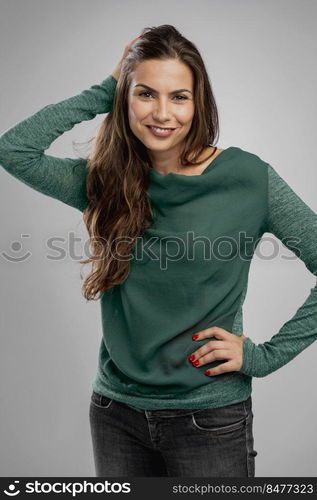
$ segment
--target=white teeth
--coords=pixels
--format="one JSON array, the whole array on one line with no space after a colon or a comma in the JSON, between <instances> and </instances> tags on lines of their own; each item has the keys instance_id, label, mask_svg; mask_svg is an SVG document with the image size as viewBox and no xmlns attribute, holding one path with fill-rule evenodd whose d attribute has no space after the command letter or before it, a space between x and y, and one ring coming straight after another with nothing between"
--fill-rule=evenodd
<instances>
[{"instance_id":1,"label":"white teeth","mask_svg":"<svg viewBox=\"0 0 317 500\"><path fill-rule=\"evenodd\" d=\"M151 126L150 128L158 132L158 133L168 131L172 129L166 129L153 127Z\"/></svg>"}]
</instances>

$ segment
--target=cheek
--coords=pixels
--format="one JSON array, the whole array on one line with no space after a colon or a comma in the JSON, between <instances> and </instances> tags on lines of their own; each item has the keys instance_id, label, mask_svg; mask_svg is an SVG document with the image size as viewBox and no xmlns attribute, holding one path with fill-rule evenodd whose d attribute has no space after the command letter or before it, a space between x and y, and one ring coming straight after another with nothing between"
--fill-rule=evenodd
<instances>
[{"instance_id":1,"label":"cheek","mask_svg":"<svg viewBox=\"0 0 317 500\"><path fill-rule=\"evenodd\" d=\"M192 107L183 107L178 111L177 116L179 120L179 121L184 123L184 125L190 124L193 118L194 112Z\"/></svg>"},{"instance_id":2,"label":"cheek","mask_svg":"<svg viewBox=\"0 0 317 500\"><path fill-rule=\"evenodd\" d=\"M131 103L129 106L128 115L129 113L129 119L133 121L142 120L146 115L146 108L143 104L139 102L135 102L131 101Z\"/></svg>"}]
</instances>

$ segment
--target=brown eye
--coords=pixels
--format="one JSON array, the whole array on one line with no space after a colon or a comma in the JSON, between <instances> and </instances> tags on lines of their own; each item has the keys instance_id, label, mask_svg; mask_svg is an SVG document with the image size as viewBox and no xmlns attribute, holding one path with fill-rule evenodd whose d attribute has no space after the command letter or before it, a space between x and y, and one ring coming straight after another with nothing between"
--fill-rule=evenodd
<instances>
[{"instance_id":1,"label":"brown eye","mask_svg":"<svg viewBox=\"0 0 317 500\"><path fill-rule=\"evenodd\" d=\"M185 96L181 95L176 95L173 97L179 97L182 99L176 99L179 100L185 100L189 99ZM153 95L149 92L142 92L138 95L141 96L145 96L146 94L149 95Z\"/></svg>"},{"instance_id":2,"label":"brown eye","mask_svg":"<svg viewBox=\"0 0 317 500\"><path fill-rule=\"evenodd\" d=\"M142 92L138 95L141 96L145 96L143 95L147 94L151 95L150 92Z\"/></svg>"}]
</instances>

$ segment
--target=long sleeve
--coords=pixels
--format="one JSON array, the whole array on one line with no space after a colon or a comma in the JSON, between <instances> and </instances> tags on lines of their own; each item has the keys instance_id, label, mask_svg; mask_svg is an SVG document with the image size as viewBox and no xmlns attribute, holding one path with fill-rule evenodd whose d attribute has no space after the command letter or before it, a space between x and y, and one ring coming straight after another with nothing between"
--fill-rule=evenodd
<instances>
[{"instance_id":1,"label":"long sleeve","mask_svg":"<svg viewBox=\"0 0 317 500\"><path fill-rule=\"evenodd\" d=\"M313 275L317 276L317 215L291 188L278 174L271 165L267 163L268 173L268 196L267 231L273 234L298 257L303 261L306 267ZM306 300L298 309L293 317L283 325L279 331L268 341L257 345L247 336L244 342L243 347L243 364L240 370L244 374L256 377L263 377L273 372L287 363L300 353L317 339L317 280L316 285L312 288Z\"/></svg>"},{"instance_id":2,"label":"long sleeve","mask_svg":"<svg viewBox=\"0 0 317 500\"><path fill-rule=\"evenodd\" d=\"M58 158L44 153L55 139L81 122L93 119L97 114L106 113L111 111L117 80L110 75L98 85L94 85L79 94L54 104L49 104L31 116L25 119L6 131L0 138L0 163L6 171L27 185L46 195L59 200L79 210L83 211L87 204L86 185L86 180L88 172L86 159L78 158Z\"/></svg>"}]
</instances>

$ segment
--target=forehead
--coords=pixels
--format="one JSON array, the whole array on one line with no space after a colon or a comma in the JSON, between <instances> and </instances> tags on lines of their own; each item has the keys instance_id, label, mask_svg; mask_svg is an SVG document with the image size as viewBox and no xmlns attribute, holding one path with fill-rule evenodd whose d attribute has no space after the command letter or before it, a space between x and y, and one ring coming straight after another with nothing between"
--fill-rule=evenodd
<instances>
[{"instance_id":1,"label":"forehead","mask_svg":"<svg viewBox=\"0 0 317 500\"><path fill-rule=\"evenodd\" d=\"M139 83L144 83L153 88L158 89L162 89L167 88L176 89L185 87L192 91L193 83L193 77L190 68L185 64L178 60L174 59L163 60L153 59L154 60L149 60L139 63L131 74L131 87Z\"/></svg>"}]
</instances>

